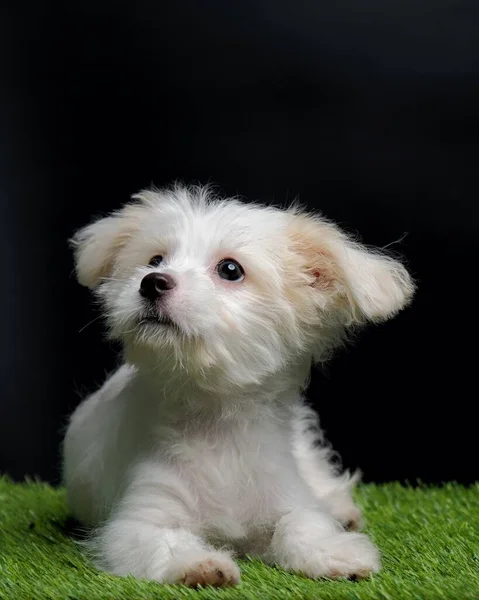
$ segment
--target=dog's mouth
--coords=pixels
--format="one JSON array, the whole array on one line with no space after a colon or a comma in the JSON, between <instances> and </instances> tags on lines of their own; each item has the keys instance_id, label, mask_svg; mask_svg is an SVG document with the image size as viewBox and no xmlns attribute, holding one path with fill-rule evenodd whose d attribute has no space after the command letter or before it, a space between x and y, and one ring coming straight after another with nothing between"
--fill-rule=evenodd
<instances>
[{"instance_id":1,"label":"dog's mouth","mask_svg":"<svg viewBox=\"0 0 479 600\"><path fill-rule=\"evenodd\" d=\"M166 315L157 314L155 315L145 315L140 318L139 323L140 326L151 326L171 329L175 330L179 330L179 326Z\"/></svg>"}]
</instances>

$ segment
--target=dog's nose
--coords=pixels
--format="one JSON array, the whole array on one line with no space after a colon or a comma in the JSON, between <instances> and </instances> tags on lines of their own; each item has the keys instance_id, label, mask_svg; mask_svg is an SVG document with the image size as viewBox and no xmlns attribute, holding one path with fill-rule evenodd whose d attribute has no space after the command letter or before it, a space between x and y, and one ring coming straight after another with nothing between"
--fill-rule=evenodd
<instances>
[{"instance_id":1,"label":"dog's nose","mask_svg":"<svg viewBox=\"0 0 479 600\"><path fill-rule=\"evenodd\" d=\"M150 300L155 300L167 291L173 289L176 285L176 283L172 276L167 274L152 272L145 276L142 280L140 286L140 294L144 297Z\"/></svg>"}]
</instances>

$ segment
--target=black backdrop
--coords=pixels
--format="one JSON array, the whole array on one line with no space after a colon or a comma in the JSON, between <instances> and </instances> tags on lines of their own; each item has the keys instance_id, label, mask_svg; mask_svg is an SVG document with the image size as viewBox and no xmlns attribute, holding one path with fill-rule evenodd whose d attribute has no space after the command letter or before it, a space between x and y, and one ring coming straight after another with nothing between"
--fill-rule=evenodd
<instances>
[{"instance_id":1,"label":"black backdrop","mask_svg":"<svg viewBox=\"0 0 479 600\"><path fill-rule=\"evenodd\" d=\"M420 287L414 305L396 320L365 332L353 347L337 356L325 373L315 373L308 397L320 411L328 436L350 467L360 466L370 480L473 481L477 476L474 412L477 304L479 111L479 9L473 2L436 0L310 2L281 0L137 2L66 0L60 3L36 2L1 6L2 73L0 105L1 217L0 223L1 321L0 469L18 478L31 473L56 482L59 474L58 448L65 419L84 392L100 382L115 360L114 350L103 342L99 321L81 329L95 317L88 293L75 283L66 238L94 215L118 207L130 194L153 182L159 186L177 179L217 183L224 193L277 202L298 198L361 235L367 243L382 246L407 235L395 248L405 255Z\"/></svg>"}]
</instances>

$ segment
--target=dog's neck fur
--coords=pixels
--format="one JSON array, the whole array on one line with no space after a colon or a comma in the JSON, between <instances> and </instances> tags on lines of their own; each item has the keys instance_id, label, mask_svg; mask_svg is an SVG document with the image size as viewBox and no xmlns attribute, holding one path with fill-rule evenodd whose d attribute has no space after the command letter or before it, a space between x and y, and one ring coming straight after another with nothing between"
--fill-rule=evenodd
<instances>
[{"instance_id":1,"label":"dog's neck fur","mask_svg":"<svg viewBox=\"0 0 479 600\"><path fill-rule=\"evenodd\" d=\"M225 422L234 419L254 419L266 413L275 414L282 407L287 409L293 398L298 398L308 381L311 365L310 357L291 364L280 372L271 373L262 377L260 381L245 384L239 381L232 381L223 371L213 368L203 371L194 371L183 365L173 364L168 358L151 352L141 354L141 360L137 353L132 353L127 350L125 354L126 361L134 365L136 371L131 385L141 387L143 397L149 398L152 403L162 405L166 414L186 416L190 419L199 417L203 421L208 420Z\"/></svg>"}]
</instances>

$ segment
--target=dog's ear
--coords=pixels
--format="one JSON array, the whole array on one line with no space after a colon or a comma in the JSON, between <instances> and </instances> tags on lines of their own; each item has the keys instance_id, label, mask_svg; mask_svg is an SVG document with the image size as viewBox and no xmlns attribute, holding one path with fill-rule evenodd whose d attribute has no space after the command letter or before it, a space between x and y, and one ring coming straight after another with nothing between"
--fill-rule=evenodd
<instances>
[{"instance_id":1,"label":"dog's ear","mask_svg":"<svg viewBox=\"0 0 479 600\"><path fill-rule=\"evenodd\" d=\"M371 250L354 241L333 224L317 216L296 214L291 231L296 251L303 256L303 270L309 279L309 285L321 292L321 307L331 302L342 309L343 319L347 325L359 324L368 321L382 322L393 316L411 301L415 287L410 275L401 263L378 250Z\"/></svg>"},{"instance_id":2,"label":"dog's ear","mask_svg":"<svg viewBox=\"0 0 479 600\"><path fill-rule=\"evenodd\" d=\"M119 251L137 229L139 225L138 205L126 205L123 209L107 217L102 218L79 230L69 242L74 249L76 273L80 284L93 289L100 283L102 278L109 276L113 269L115 260Z\"/></svg>"},{"instance_id":3,"label":"dog's ear","mask_svg":"<svg viewBox=\"0 0 479 600\"><path fill-rule=\"evenodd\" d=\"M371 250L343 236L341 240L333 244L333 249L344 277L344 283L350 305L352 321L360 323L366 321L380 322L391 318L407 305L412 299L415 290L415 286L410 275L404 266L398 261L378 250Z\"/></svg>"}]
</instances>

